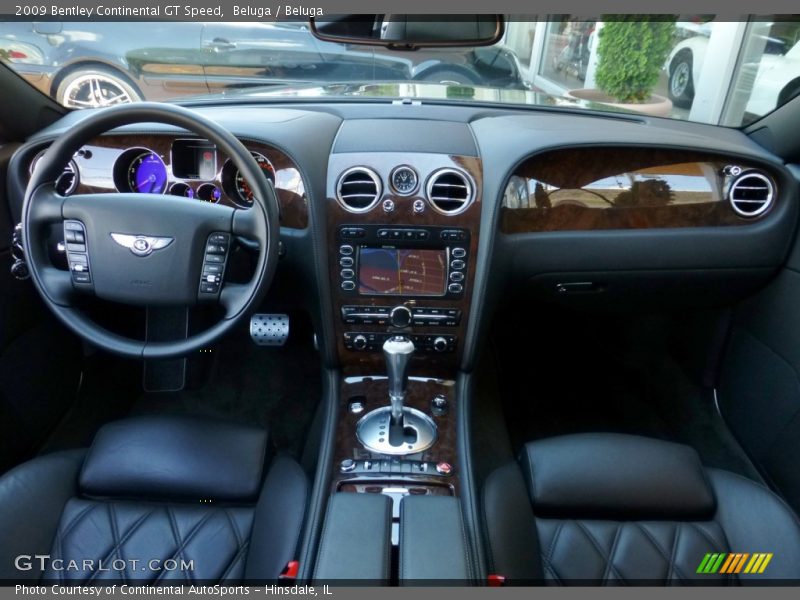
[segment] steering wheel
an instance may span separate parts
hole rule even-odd
[[[188,109],[168,104],[138,103],[105,108],[74,125],[52,144],[35,168],[25,193],[22,222],[24,246],[32,281],[49,309],[74,333],[106,351],[133,358],[152,359],[184,356],[211,344],[242,321],[267,291],[276,267],[279,241],[278,205],[274,189],[244,145],[220,125]],[[175,126],[209,140],[229,156],[251,187],[254,200],[252,208],[238,209],[177,196],[135,193],[94,194],[62,196],[56,192],[56,180],[68,162],[83,145],[100,134],[125,125],[154,122]],[[104,328],[75,306],[78,296],[86,294],[117,303],[145,307],[188,307],[201,303],[220,303],[225,314],[212,326],[189,337],[173,341],[148,342],[122,336]],[[224,283],[224,274],[234,235],[257,243],[259,250],[254,276],[245,284]],[[54,225],[63,227],[70,271],[57,268],[51,261],[46,242]]]

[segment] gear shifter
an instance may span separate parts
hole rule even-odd
[[[413,342],[405,336],[394,336],[387,339],[383,346],[383,351],[387,369],[389,396],[391,407],[391,423],[392,429],[399,428],[402,433],[403,426],[403,407],[407,391],[408,375],[408,368],[411,357],[415,349]]]
[[[429,448],[435,443],[437,436],[436,424],[429,416],[417,409],[404,406],[407,394],[408,378],[408,371],[415,348],[413,343],[407,336],[395,335],[387,338],[383,346],[383,351],[387,369],[388,391],[390,405],[375,409],[360,419],[356,431],[358,439],[367,450],[380,454],[403,455],[421,452]]]

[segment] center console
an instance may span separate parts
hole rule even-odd
[[[389,523],[372,523],[373,531],[383,530],[402,564],[400,578],[428,577],[404,550],[400,530],[415,538],[422,536],[432,516],[452,513],[458,516],[439,536],[454,551],[463,545],[458,505],[459,485],[456,427],[459,410],[454,386],[471,306],[481,207],[481,162],[476,155],[379,152],[367,153],[332,153],[329,163],[327,226],[329,263],[338,357],[343,372],[331,488],[335,510],[327,519],[342,522],[352,510]],[[462,578],[466,558],[440,570],[443,577]],[[326,548],[323,564],[338,564],[337,549]],[[360,498],[375,497],[375,502],[347,501],[347,497]],[[386,566],[375,562],[375,574]]]

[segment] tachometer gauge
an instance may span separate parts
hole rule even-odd
[[[227,192],[231,197],[235,204],[244,207],[250,207],[253,203],[253,194],[252,189],[239,170],[229,159],[223,169],[223,183]],[[275,169],[269,160],[263,155],[257,152],[251,151],[251,154],[266,177],[275,183]]]
[[[158,155],[150,151],[146,151],[137,155],[131,162],[128,168],[127,181],[129,189],[133,192],[138,193],[161,194],[166,190],[168,179],[167,169],[164,163]]]

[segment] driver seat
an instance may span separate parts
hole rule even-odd
[[[51,453],[24,463],[0,478],[0,580],[26,580],[81,585],[112,581],[142,584],[178,584],[276,581],[289,562],[295,559],[307,503],[308,481],[305,472],[290,458],[278,457],[267,463],[267,432],[252,426],[196,418],[154,416],[126,419],[101,427],[89,449]]]

